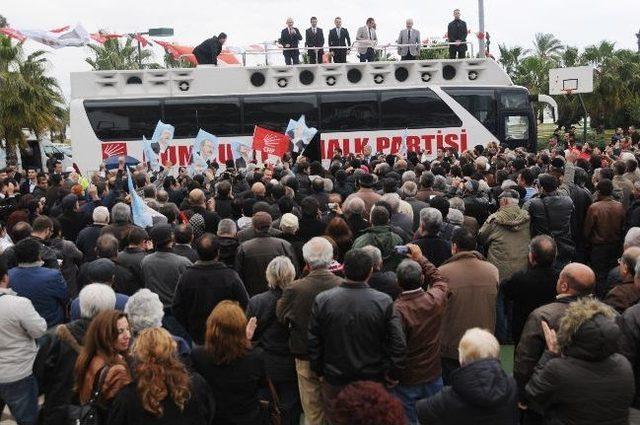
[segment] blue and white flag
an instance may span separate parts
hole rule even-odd
[[[160,154],[164,153],[171,144],[174,135],[175,129],[174,125],[166,124],[159,120],[153,134],[152,139],[152,145],[153,149],[156,154]]]
[[[149,167],[152,171],[156,172],[160,170],[160,158],[158,154],[154,150],[152,145],[152,141],[148,140],[143,135],[143,153],[145,160],[145,162],[149,163]]]
[[[303,115],[296,121],[290,119],[285,133],[293,143],[293,152],[302,152],[318,132],[317,128],[309,127],[306,124],[305,116]]]
[[[210,164],[217,161],[218,153],[218,148],[219,142],[216,136],[200,129],[197,134],[192,146],[192,162],[196,164],[196,159],[205,163],[205,169],[207,164]]]
[[[128,188],[131,200],[131,209],[133,221],[135,225],[145,228],[153,226],[153,217],[157,217],[161,219],[164,216],[160,213],[154,210],[148,206],[136,191],[133,185],[132,177],[129,168],[127,167],[127,172]]]
[[[408,130],[409,129],[405,128],[402,133],[402,141],[399,148],[398,155],[400,155],[404,157],[406,157],[408,153],[407,140]]]

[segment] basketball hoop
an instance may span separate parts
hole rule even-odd
[[[561,90],[565,95],[569,96],[573,93],[573,89],[563,89]]]

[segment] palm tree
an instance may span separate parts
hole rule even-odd
[[[566,46],[565,50],[562,52],[561,59],[561,63],[563,67],[573,67],[581,65],[583,61],[578,48],[570,46]]]
[[[554,35],[549,33],[536,33],[534,41],[534,49],[536,56],[542,59],[551,59],[558,60],[565,47],[560,40],[556,39]]]
[[[170,53],[165,53],[164,58],[164,62],[165,68],[192,68],[196,66],[187,60],[182,58],[178,59],[174,59]]]
[[[598,68],[602,66],[605,61],[613,56],[615,52],[615,42],[610,42],[603,40],[597,45],[593,45],[586,47],[582,57],[584,61]]]
[[[503,44],[499,44],[500,57],[499,62],[501,63],[510,77],[514,77],[519,66],[524,56],[528,54],[530,51],[519,46],[509,48]]]
[[[14,45],[8,37],[0,35],[0,140],[4,140],[6,147],[13,147],[25,141],[25,130],[33,133],[37,137],[59,125],[59,110],[65,101],[55,78],[46,75],[47,60],[45,51],[36,51],[25,58],[21,42]],[[10,148],[7,152],[9,157],[14,150]]]
[[[154,52],[148,49],[141,49],[139,53],[131,38],[127,38],[123,44],[118,38],[109,38],[101,45],[88,44],[94,57],[88,57],[84,60],[92,66],[93,70],[125,70],[155,68],[160,68],[159,64],[150,62]]]

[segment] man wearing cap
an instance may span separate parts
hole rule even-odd
[[[116,272],[116,264],[108,258],[100,258],[90,263],[87,268],[88,279],[92,283],[97,283],[106,285],[113,289]],[[77,320],[86,316],[82,314],[81,306],[79,296],[71,302],[71,320]],[[116,292],[115,294],[116,298],[115,309],[119,311],[123,311],[129,297],[126,295]]]
[[[80,232],[87,224],[87,220],[86,216],[78,211],[79,210],[78,197],[73,194],[68,194],[62,200],[62,213],[57,218],[60,223],[64,239],[71,241],[76,241]]]
[[[248,292],[250,297],[263,292],[267,290],[266,269],[270,261],[274,258],[281,255],[289,257],[298,271],[298,264],[294,250],[290,243],[282,239],[270,236],[268,232],[272,224],[272,218],[268,213],[260,211],[253,215],[252,220],[252,225],[256,232],[256,237],[241,244],[237,252],[235,264],[235,268],[243,282]]]
[[[381,199],[381,196],[372,189],[375,185],[375,178],[371,173],[366,173],[359,178],[357,182],[359,189],[358,191],[348,196],[346,200],[345,199],[345,204],[348,204],[351,199],[355,197],[360,198],[364,202],[365,206],[364,216],[368,217],[372,208],[375,203]]]
[[[95,260],[97,257],[95,251],[96,242],[103,227],[109,224],[109,210],[103,206],[98,206],[92,212],[93,223],[80,231],[76,240],[76,246],[83,254],[85,262],[89,262]]]

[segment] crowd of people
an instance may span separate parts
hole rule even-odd
[[[357,29],[355,41],[353,45],[348,29],[343,27],[341,17],[335,17],[334,22],[334,27],[329,30],[327,42],[330,51],[326,61],[336,63],[346,63],[348,53],[352,47],[356,48],[360,62],[372,62],[376,60],[376,49],[380,47],[376,29],[375,19],[371,17],[367,18],[365,25]],[[445,40],[449,43],[449,59],[455,59],[466,58],[468,29],[465,21],[461,20],[461,13],[459,9],[453,11],[454,18],[448,25]],[[276,42],[283,48],[283,54],[286,65],[295,65],[300,63],[300,44],[303,40],[303,33],[294,24],[293,18],[289,17]],[[401,30],[396,41],[398,54],[402,60],[414,60],[419,58],[421,47],[423,43],[419,30],[413,27],[414,23],[413,19],[406,19],[406,29]],[[318,20],[315,16],[310,18],[310,27],[304,31],[304,47],[308,56],[308,64],[323,63],[325,52],[325,39],[323,29],[318,27]],[[204,41],[192,51],[200,64],[217,64],[217,57],[221,52],[227,36],[224,32]]]
[[[421,155],[348,154],[336,150],[328,168],[303,156],[287,155],[275,165],[252,162],[237,170],[233,161],[192,176],[168,164],[159,172],[149,172],[144,163],[127,170],[123,159],[115,169],[84,176],[74,172],[0,169],[0,397],[19,424],[101,423],[106,424],[299,424],[302,416],[308,425],[489,424],[627,424],[631,408],[640,406],[635,389],[640,377],[640,135],[634,127],[616,134],[607,146],[577,145],[571,131],[552,137],[549,148],[536,153],[490,145],[465,152],[438,150],[435,159],[423,161]],[[154,211],[153,224],[144,228],[134,222],[131,203],[138,198]],[[513,374],[505,372],[500,360],[501,344],[515,345]]]

